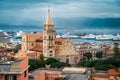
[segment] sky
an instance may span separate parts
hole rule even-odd
[[[120,0],[0,0],[0,24],[10,24],[27,25],[25,24],[32,25],[43,25],[43,23],[46,17],[48,9],[48,5],[51,12],[51,15],[54,21],[58,20],[56,19],[70,20],[78,18],[84,18],[82,17],[93,18],[119,18],[120,16]],[[58,25],[61,24],[60,22]]]

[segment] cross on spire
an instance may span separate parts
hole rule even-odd
[[[54,23],[51,18],[49,7],[49,4],[48,6],[48,14],[44,25],[54,25]]]

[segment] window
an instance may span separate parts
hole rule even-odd
[[[2,78],[2,75],[0,75],[0,78]]]
[[[49,36],[49,40],[51,37],[52,36]]]
[[[27,73],[27,71],[24,72],[24,77],[26,77]]]
[[[32,43],[31,46],[34,46],[34,43]]]
[[[51,36],[53,35],[49,36],[49,40],[53,40],[53,36]]]
[[[5,80],[17,80],[17,78],[14,74],[14,76],[10,75],[6,75],[5,78]]]
[[[25,41],[25,38],[22,40]]]
[[[69,63],[69,59],[66,59],[66,63]]]
[[[50,56],[53,56],[51,53]]]
[[[69,63],[69,55],[67,55],[66,58],[66,63]]]
[[[17,77],[15,76],[14,75],[12,80],[17,80]]]
[[[51,54],[53,51],[50,51]]]

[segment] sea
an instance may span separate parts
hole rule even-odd
[[[98,28],[100,27],[96,28],[83,28],[79,27],[75,28],[74,27],[70,28],[55,28],[56,32],[56,34],[67,34],[65,33],[70,32],[74,34],[114,34],[112,35],[120,34],[120,28],[115,29],[113,28]],[[17,31],[22,30],[22,31],[27,33],[30,32],[28,33],[32,32],[36,33],[36,32],[40,33],[38,32],[42,32],[43,28],[44,27],[38,26],[15,26],[17,25],[13,26],[5,25],[4,26],[0,26],[0,30],[2,30],[6,32],[19,32]],[[114,41],[110,40],[106,41],[99,41],[93,40],[83,39],[77,38],[79,39],[72,39],[75,43],[79,43],[86,42],[94,43],[107,42],[120,42],[120,41]]]
[[[112,28],[106,27],[98,28],[100,27],[96,27],[92,28],[94,27],[90,28],[91,27],[88,28],[84,27],[86,28],[81,27],[83,28],[79,27],[66,27],[68,28],[64,27],[66,28],[61,27],[63,28],[57,27],[55,27],[56,33],[65,33],[69,31],[70,31],[76,34],[85,34],[83,33],[88,34],[116,34],[120,33],[120,26],[119,28],[115,28],[114,27]],[[21,25],[23,26],[19,25],[12,25],[14,26],[8,25],[0,25],[0,30],[2,30],[8,32],[13,32],[11,31],[15,32],[21,30],[25,32],[42,32],[43,28],[42,26],[25,26]]]

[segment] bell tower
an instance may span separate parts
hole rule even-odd
[[[55,41],[54,43],[55,36],[54,23],[51,18],[50,11],[51,10],[48,10],[48,14],[44,24],[43,35],[43,55],[46,57],[55,57],[55,48],[54,50]]]

